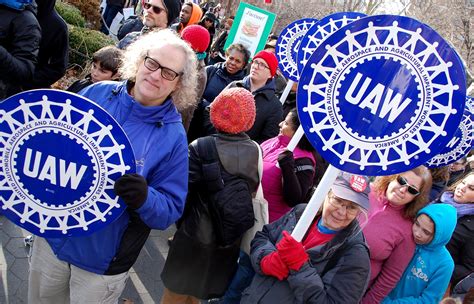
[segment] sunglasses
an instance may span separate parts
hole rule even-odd
[[[420,194],[419,190],[415,187],[409,184],[405,178],[399,175],[397,177],[397,182],[402,186],[407,186],[407,189],[410,194],[415,195],[415,196]]]
[[[161,14],[162,12],[166,12],[166,10],[165,9],[158,6],[155,6],[147,2],[146,1],[143,5],[143,7],[145,10],[149,10],[151,7],[155,14]]]

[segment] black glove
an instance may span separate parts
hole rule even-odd
[[[278,162],[281,163],[285,163],[290,161],[294,161],[294,159],[293,152],[288,150],[283,150],[278,156]]]
[[[144,177],[138,174],[134,173],[135,174],[126,174],[122,176],[115,182],[114,189],[115,194],[122,198],[129,208],[136,209],[141,207],[147,198],[148,190],[148,186],[146,181]]]

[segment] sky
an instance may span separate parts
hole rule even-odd
[[[381,13],[398,14],[403,15],[402,11],[404,6],[404,3],[408,4],[410,0],[400,0],[398,1],[384,0],[381,6],[377,9],[376,13]]]

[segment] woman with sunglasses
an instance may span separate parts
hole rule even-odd
[[[34,243],[29,280],[29,303],[116,303],[125,286],[129,270],[136,260],[152,229],[165,230],[180,217],[183,211],[188,187],[188,153],[186,136],[178,110],[188,106],[188,102],[195,102],[196,72],[196,57],[192,49],[171,30],[163,30],[145,35],[127,48],[120,72],[126,80],[122,82],[105,81],[96,83],[79,92],[97,103],[118,121],[130,140],[136,160],[136,173],[126,174],[116,180],[113,190],[128,208],[120,217],[106,227],[87,236],[72,238],[37,238]]]
[[[455,268],[451,278],[451,288],[457,292],[456,285],[472,286],[474,283],[474,278],[472,274],[474,271],[474,172],[470,172],[463,178],[453,185],[439,198],[439,202],[450,204],[456,208],[458,221],[455,230],[451,239],[447,246],[447,248],[451,255],[455,264]],[[466,280],[471,280],[471,284],[467,284]],[[457,284],[461,282],[462,280],[463,284]]]
[[[358,303],[362,297],[369,277],[370,268],[369,252],[357,219],[360,214],[367,211],[369,206],[368,195],[370,188],[366,177],[342,173],[336,179],[302,241],[298,242],[290,235],[304,210],[305,204],[298,205],[278,220],[263,227],[262,231],[258,232],[251,244],[251,260],[256,274],[250,286],[243,293],[241,304],[260,304],[328,303]]]
[[[367,291],[361,303],[380,303],[391,291],[396,285],[412,257],[416,246],[412,233],[412,227],[414,219],[418,211],[427,204],[432,182],[431,174],[426,167],[420,166],[409,171],[395,175],[377,177],[371,186],[371,192],[369,196],[370,207],[366,224],[362,224],[364,234],[370,249],[370,258],[371,270],[370,279]]]

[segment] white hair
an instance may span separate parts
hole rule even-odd
[[[180,111],[196,106],[197,100],[197,94],[196,90],[197,84],[197,59],[195,54],[188,44],[184,41],[173,31],[169,29],[159,29],[143,35],[136,41],[129,45],[124,54],[123,62],[120,71],[123,78],[135,82],[139,65],[143,63],[145,57],[150,50],[160,48],[166,45],[169,45],[181,50],[185,55],[184,71],[180,77],[176,88],[171,95],[176,108]]]

